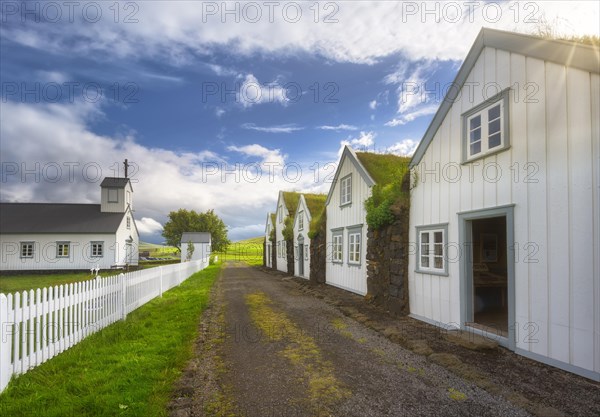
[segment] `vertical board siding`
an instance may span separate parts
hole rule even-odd
[[[367,236],[366,211],[363,203],[370,195],[370,189],[361,176],[359,172],[349,158],[345,158],[341,163],[337,182],[332,185],[331,198],[326,208],[327,212],[327,238],[326,283],[366,296],[367,288],[366,254]],[[348,244],[347,227],[362,225],[361,246],[361,265],[348,265]],[[332,263],[332,229],[343,228],[343,264]],[[340,195],[339,180],[350,174],[352,175],[352,203],[348,206],[340,207]]]
[[[458,212],[514,204],[515,286],[515,306],[516,348],[595,372],[600,372],[600,134],[600,83],[598,75],[514,53],[485,47],[466,80],[471,89],[464,88],[452,106],[418,165],[413,168],[418,174],[417,186],[411,191],[410,225],[409,235],[412,249],[417,243],[416,226],[448,222],[449,257],[453,246],[458,244]],[[509,123],[510,147],[505,151],[462,165],[462,114],[498,92],[510,86],[508,118]],[[411,250],[409,262],[409,292],[411,313],[443,324],[460,323],[461,287],[460,255],[448,261],[448,277],[417,273],[415,251]],[[491,181],[484,170],[493,165],[501,172],[497,181]],[[450,166],[459,166],[460,174],[458,180],[449,181]],[[437,166],[442,170],[439,177],[434,173]]]
[[[294,224],[294,248],[299,247],[299,241],[298,237],[302,236],[304,240],[304,245],[308,245],[308,261],[304,255],[300,260],[299,255],[299,250],[294,249],[295,251],[295,268],[294,275],[308,279],[310,276],[310,239],[307,232],[310,230],[310,221],[309,212],[303,196],[301,196],[298,204],[297,213]],[[299,230],[299,224],[298,217],[301,212],[303,217],[303,230]],[[303,263],[303,275],[300,275],[300,263]]]
[[[0,343],[0,392],[7,386],[13,374],[17,375],[22,374],[75,345],[87,336],[96,332],[125,317],[129,313],[171,288],[178,285],[194,273],[203,269],[206,265],[202,260],[164,266],[71,284],[20,292],[13,294],[0,294],[0,321],[4,335]]]

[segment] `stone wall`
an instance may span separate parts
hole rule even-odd
[[[396,219],[393,223],[378,230],[368,229],[367,252],[367,275],[368,299],[374,303],[397,315],[409,314],[408,291],[408,241],[409,207],[392,207]]]
[[[327,252],[326,245],[326,233],[323,232],[311,239],[310,244],[310,279],[311,283],[326,283],[326,256]]]
[[[294,250],[293,239],[289,239],[291,240],[286,240],[287,254],[287,270],[289,275],[294,276],[295,264],[295,254]]]

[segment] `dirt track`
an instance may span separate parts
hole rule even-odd
[[[528,416],[532,407],[521,408],[522,402],[517,401],[490,382],[483,385],[459,372],[454,372],[434,362],[434,357],[416,353],[391,341],[380,331],[374,330],[372,320],[356,320],[343,313],[345,300],[325,303],[329,293],[338,289],[314,291],[299,281],[231,262],[224,269],[213,295],[213,303],[204,316],[201,334],[196,346],[196,358],[191,362],[180,381],[170,408],[172,417],[217,415],[266,416]],[[589,385],[592,394],[597,393],[597,385],[574,377],[581,386]],[[569,415],[552,408],[538,408],[544,414]],[[596,404],[594,395],[586,400]]]

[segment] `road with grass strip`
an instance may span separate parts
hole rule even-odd
[[[303,292],[296,282],[277,274],[264,272],[241,263],[227,263],[211,297],[211,306],[205,315],[200,338],[196,344],[196,359],[190,363],[178,383],[169,410],[172,417],[207,416],[358,416],[525,416],[530,414],[503,399],[487,392],[421,356],[405,349],[362,324],[344,315],[337,309],[318,298]]]

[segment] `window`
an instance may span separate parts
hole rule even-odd
[[[307,260],[309,259],[309,251],[308,253],[309,249],[308,244],[305,244],[304,247],[304,259]]]
[[[299,259],[299,249],[298,245],[295,245],[294,248],[294,259],[297,260]]]
[[[69,257],[70,251],[70,242],[57,242],[57,257]]]
[[[350,204],[352,199],[352,177],[353,176],[349,175],[341,179],[340,184],[340,205]]]
[[[361,233],[353,231],[354,232],[349,232],[348,237],[348,262],[352,264],[360,264],[361,242]]]
[[[103,257],[103,242],[91,242],[91,256],[94,257]]]
[[[280,258],[281,256],[281,243],[279,242],[277,242],[277,257]]]
[[[508,89],[498,95],[483,103],[477,106],[473,109],[463,114],[463,163],[508,148],[509,143],[508,136],[509,129],[508,120]]]
[[[34,242],[21,242],[21,258],[33,258],[34,252]]]
[[[131,219],[128,215],[127,217],[127,229],[130,229],[131,227]]]
[[[419,241],[418,245],[417,272],[423,272],[447,275],[447,263],[445,250],[447,235],[447,225],[441,226],[434,226],[417,228],[417,236]]]
[[[283,221],[283,206],[279,206],[278,213],[278,219],[279,223],[282,223]]]
[[[298,215],[299,215],[298,220],[298,230],[303,230],[304,226],[304,212],[302,211],[300,211]]]
[[[333,233],[332,244],[332,261],[338,263],[343,262],[343,236],[341,231]]]
[[[114,188],[109,188],[108,191],[108,202],[111,203],[118,203],[118,189]]]

